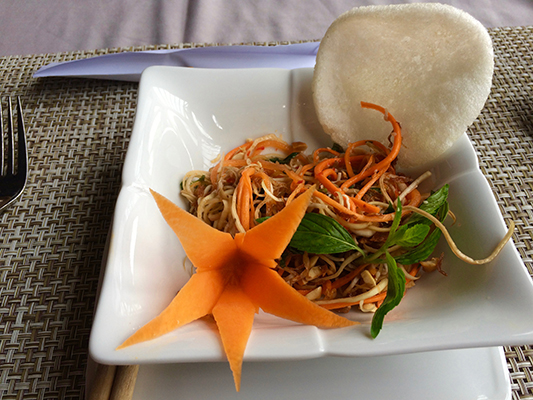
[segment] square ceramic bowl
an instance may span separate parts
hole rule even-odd
[[[122,187],[117,201],[107,264],[90,341],[90,353],[98,362],[114,364],[165,363],[199,361],[216,361],[225,359],[215,325],[208,319],[199,320],[156,339],[117,351],[116,347],[139,328],[162,311],[190,276],[183,263],[185,256],[179,242],[160,214],[147,188],[156,190],[182,207],[187,206],[179,194],[180,181],[186,172],[193,169],[209,170],[218,155],[252,138],[268,133],[277,133],[288,141],[305,141],[310,149],[333,144],[323,132],[315,114],[311,93],[312,69],[250,69],[228,70],[163,67],[150,67],[142,75],[135,123],[124,167]],[[438,273],[426,274],[385,319],[384,328],[376,339],[369,337],[371,315],[351,311],[348,318],[361,321],[360,325],[349,328],[329,330],[298,324],[261,313],[257,315],[244,360],[281,360],[311,358],[334,355],[351,356],[389,355],[424,351],[533,343],[533,284],[512,242],[508,243],[497,259],[487,265],[473,266],[458,260],[442,240],[437,251],[445,253],[444,269],[447,277]],[[429,167],[433,174],[430,183],[435,189],[446,183],[450,185],[449,205],[457,217],[457,223],[448,229],[462,251],[475,258],[484,258],[507,232],[505,224],[492,192],[478,166],[476,154],[465,133],[447,153]],[[369,110],[369,117],[381,118],[376,113]]]

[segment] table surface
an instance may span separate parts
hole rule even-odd
[[[60,52],[164,43],[194,42],[199,43],[237,43],[253,41],[269,41],[319,39],[337,16],[356,6],[425,2],[437,2],[451,5],[469,13],[486,27],[517,26],[533,25],[533,2],[526,0],[328,0],[287,1],[283,0],[125,0],[48,0],[44,1],[32,0],[2,0],[0,7],[0,56]]]
[[[78,399],[83,397],[88,357],[88,342],[93,316],[100,271],[107,236],[120,186],[122,168],[134,120],[138,89],[136,83],[60,78],[32,79],[33,72],[44,64],[83,58],[112,52],[185,47],[189,44],[108,49],[24,56],[0,57],[0,94],[20,95],[24,105],[29,149],[29,179],[27,189],[19,200],[0,216],[0,394],[4,399]],[[490,28],[495,50],[495,72],[492,92],[482,113],[468,131],[479,157],[480,166],[495,194],[504,218],[516,222],[517,227],[513,238],[529,272],[533,277],[533,206],[530,200],[533,196],[533,59],[533,27]],[[533,347],[528,345],[505,347],[514,399],[533,399]]]

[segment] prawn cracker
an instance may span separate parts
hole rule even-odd
[[[352,9],[336,19],[326,32],[318,51],[312,86],[316,112],[324,129],[334,141],[344,146],[351,142],[371,138],[388,145],[389,127],[374,112],[360,108],[361,101],[384,105],[401,124],[404,140],[398,163],[405,168],[426,165],[440,156],[461,136],[479,115],[490,92],[494,67],[492,43],[487,31],[480,22],[468,14],[454,7],[435,3],[416,3],[397,5],[360,7]]]

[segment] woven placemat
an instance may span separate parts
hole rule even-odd
[[[27,189],[20,200],[0,216],[0,399],[79,399],[83,397],[88,354],[88,342],[92,321],[100,268],[121,177],[121,171],[133,124],[137,95],[137,84],[106,81],[51,78],[36,80],[31,77],[38,68],[51,62],[59,62],[115,52],[199,46],[187,44],[99,50],[95,51],[8,57],[0,58],[0,94],[21,95],[28,131],[30,173]],[[519,27],[490,30],[495,45],[496,67],[493,91],[482,114],[469,131],[479,156],[481,167],[495,192],[504,217],[517,221],[516,246],[533,276],[533,210],[529,199],[533,197],[533,89],[533,28]],[[533,399],[533,351],[531,346],[505,347],[513,391],[513,399]],[[269,45],[284,43],[259,43]]]

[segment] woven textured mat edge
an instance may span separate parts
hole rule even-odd
[[[137,84],[107,81],[52,78],[37,80],[30,77],[38,68],[46,64],[126,51],[208,46],[204,44],[177,44],[23,56],[0,57],[0,94],[20,95],[23,101],[28,132],[30,172],[28,187],[20,200],[0,216],[0,399],[81,399],[84,392],[88,342],[105,243],[120,183],[121,171],[133,124],[137,95]],[[487,177],[506,220],[512,219],[518,224],[514,240],[529,272],[533,277],[533,210],[530,200],[533,196],[533,104],[530,100],[533,96],[533,27],[490,29],[495,48],[496,68],[492,93],[484,110],[468,132],[479,155],[481,169]],[[509,347],[505,351],[511,381],[513,399],[533,399],[533,346]],[[246,43],[257,45],[278,45],[290,42],[274,43]]]

